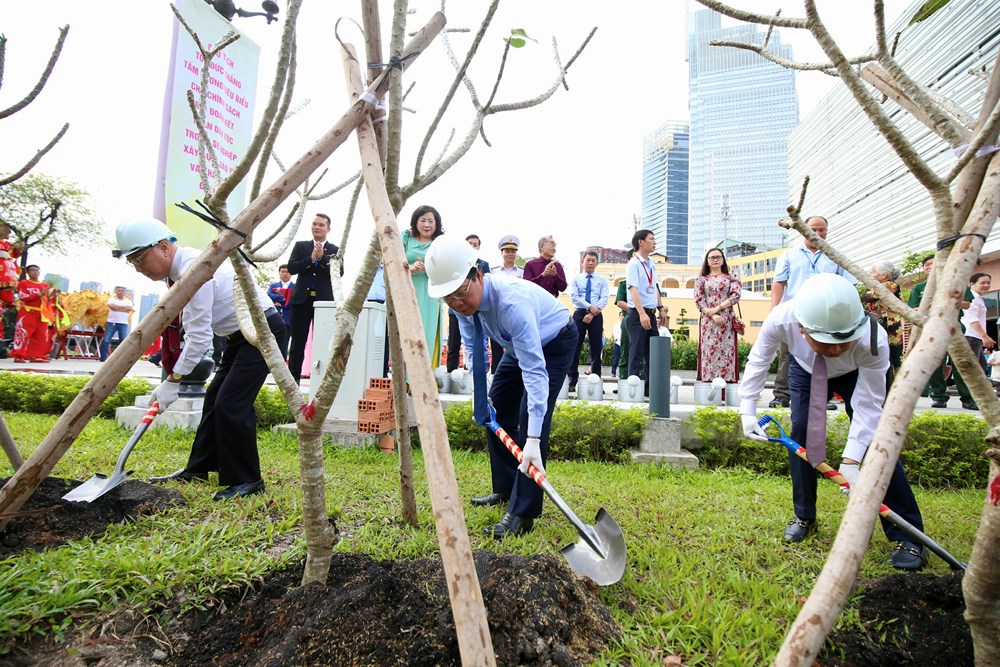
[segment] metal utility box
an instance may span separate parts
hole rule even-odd
[[[370,378],[382,378],[385,348],[386,318],[386,308],[384,304],[366,301],[362,308],[355,333],[352,351],[350,355],[343,380],[328,416],[332,419],[358,419],[358,400],[362,399]],[[312,364],[310,379],[310,399],[314,398],[317,389],[329,363],[335,331],[336,303],[328,301],[316,301],[315,306],[313,333]]]

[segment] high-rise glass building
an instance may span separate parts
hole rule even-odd
[[[938,237],[931,197],[878,132],[845,86],[839,83],[802,122],[790,138],[788,197],[797,198],[803,178],[810,176],[804,215],[823,215],[830,221],[829,243],[866,269],[879,259],[897,263],[909,253],[933,252]],[[886,31],[890,36],[903,29],[896,50],[896,60],[916,83],[925,86],[971,116],[979,116],[987,82],[971,72],[991,72],[1000,50],[1000,4],[993,0],[952,0],[927,20],[906,27],[923,2],[915,0]],[[943,177],[954,165],[955,155],[947,143],[917,119],[889,99],[881,107],[935,173]],[[981,254],[985,262],[1000,259],[1000,228],[994,225]]]
[[[682,264],[688,263],[688,195],[689,129],[687,123],[668,122],[643,139],[642,203],[642,227],[652,230],[657,238],[657,251],[667,255],[671,263]]]
[[[688,13],[688,41],[690,132],[689,220],[688,235],[689,261],[699,263],[707,249],[726,240],[755,244],[759,251],[784,245],[784,231],[776,223],[786,215],[788,180],[787,139],[798,123],[798,104],[793,73],[747,50],[709,45],[711,40],[726,40],[762,45],[768,32],[748,23],[722,29],[720,14],[706,9]],[[767,49],[782,58],[792,59],[792,46],[783,44],[777,29],[770,34]]]

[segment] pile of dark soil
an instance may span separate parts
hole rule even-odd
[[[862,629],[853,628],[831,634],[827,642],[829,648],[817,663],[826,666],[872,667],[918,665],[947,665],[951,667],[971,667],[975,664],[970,630],[963,618],[965,608],[962,591],[962,572],[941,576],[926,574],[893,574],[865,584],[859,611]]]
[[[316,583],[300,588],[302,568],[272,574],[259,591],[197,629],[183,648],[166,660],[173,665],[248,665],[259,666],[324,665],[378,666],[461,665],[461,660],[442,565],[438,560],[398,561],[374,561],[361,555],[335,555],[326,587]],[[597,585],[574,574],[556,554],[527,558],[480,552],[474,554],[498,665],[583,665],[620,635],[620,629],[599,598]]]
[[[62,545],[70,541],[103,534],[109,525],[122,523],[142,515],[159,513],[171,505],[185,502],[181,493],[135,480],[128,480],[95,501],[90,503],[65,501],[61,497],[80,483],[79,481],[48,477],[35,491],[0,535],[0,559],[27,550],[41,550]],[[0,478],[0,488],[8,481]]]

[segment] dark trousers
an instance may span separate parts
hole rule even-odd
[[[649,361],[650,347],[649,342],[650,338],[659,336],[656,309],[644,309],[650,320],[650,329],[643,329],[636,309],[630,308],[625,323],[629,336],[628,375],[636,375],[642,377],[645,381],[645,395],[649,395]]]
[[[495,374],[505,350],[502,345],[493,339],[490,339],[491,358],[490,369],[491,374]]]
[[[536,518],[541,515],[543,491],[532,479],[518,471],[518,462],[487,426],[493,491],[509,498],[508,513],[524,518]],[[498,423],[514,441],[522,445],[528,434],[528,403],[521,369],[516,359],[509,355],[504,355],[494,375],[489,395],[495,409]],[[552,415],[556,400],[570,367],[577,337],[576,328],[568,325],[542,349],[549,381],[547,407],[540,435],[540,447],[543,463],[547,461]]]
[[[219,367],[211,381],[205,395],[201,421],[196,432],[186,469],[190,472],[203,472],[218,471],[220,486],[230,486],[262,480],[256,437],[256,416],[253,404],[269,373],[267,365],[259,350],[246,341],[240,333],[229,336]],[[284,323],[280,315],[274,313],[267,321],[281,351],[286,349],[287,342]]]
[[[589,342],[590,350],[590,372],[598,375],[602,373],[601,355],[603,351],[603,314],[596,315],[589,324],[582,322],[588,311],[584,309],[577,309],[572,316],[578,331],[578,337],[574,359],[569,371],[570,385],[576,385],[579,378],[579,356],[582,350],[583,341],[586,335]]]
[[[461,339],[459,324],[456,316],[453,312],[449,312],[448,317],[447,355],[446,358],[446,369],[449,373],[459,367]]]
[[[613,349],[612,359],[611,366],[611,372],[612,376],[616,376],[617,374],[620,358],[621,360],[621,346],[619,343],[615,343]]]
[[[296,383],[300,382],[305,348],[308,339],[309,329],[314,317],[314,298],[303,304],[294,304],[290,306],[291,312],[290,340],[288,358],[288,367]]]
[[[792,429],[791,438],[799,443],[805,443],[808,426],[811,375],[798,364],[793,356],[789,359],[789,382]],[[789,465],[792,479],[794,511],[796,516],[803,520],[814,520],[816,516],[816,497],[818,473],[809,463],[789,451]],[[883,500],[886,505],[918,529],[923,530],[922,518],[916,501],[901,463],[898,459]],[[836,378],[830,378],[824,404],[836,392],[843,398],[849,419],[853,418],[852,398],[858,379],[857,370]],[[913,540],[893,524],[880,517],[884,533],[890,541]]]
[[[929,379],[927,386],[928,395],[935,401],[947,402],[949,398],[947,391],[947,385],[944,372],[944,369],[950,359],[946,355],[932,373]],[[951,370],[951,377],[953,378],[961,400],[963,402],[972,400],[971,393],[956,367],[952,363]]]
[[[789,361],[790,357],[786,343],[781,343],[780,345],[776,377],[775,376],[773,395],[775,399],[789,401]]]
[[[628,378],[628,363],[630,352],[630,341],[627,326],[623,326],[621,334],[621,341],[620,346],[621,350],[620,359],[620,364],[618,368],[618,377],[623,380]]]

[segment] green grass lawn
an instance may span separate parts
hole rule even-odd
[[[677,471],[657,466],[552,462],[548,470],[553,485],[584,522],[590,522],[603,505],[622,527],[628,546],[628,565],[621,583],[603,589],[602,597],[624,629],[623,641],[595,661],[594,665],[661,665],[666,655],[682,654],[686,665],[741,665],[770,663],[822,567],[847,502],[834,484],[820,481],[819,535],[799,545],[785,545],[780,537],[791,512],[791,486],[787,479],[741,471]],[[299,511],[297,441],[290,435],[260,434],[260,455],[269,493],[240,502],[212,503],[215,486],[176,484],[190,505],[111,529],[99,539],[0,561],[0,647],[28,634],[70,632],[116,609],[133,608],[161,622],[166,601],[180,600],[182,610],[207,606],[222,592],[255,581],[268,570],[304,556]],[[389,560],[435,556],[438,549],[420,451],[415,452],[420,527],[414,530],[398,521],[398,459],[374,449],[349,449],[327,447],[328,504],[343,534],[338,548]],[[961,560],[968,560],[983,503],[981,490],[929,491],[915,488],[928,534]],[[500,519],[502,509],[463,507],[473,548],[524,555],[553,552],[577,539],[576,531],[548,500],[542,517],[530,535],[497,543],[482,536],[481,529]],[[130,433],[108,420],[94,419],[55,469],[52,475],[83,480],[98,472],[109,473]],[[185,464],[192,434],[153,430],[144,435],[128,462],[138,479],[171,472]],[[487,455],[457,451],[452,454],[463,500],[490,491]],[[4,417],[26,457],[56,421],[55,417],[6,412]],[[894,571],[885,562],[891,546],[877,527],[860,577],[875,578]],[[934,556],[928,571],[944,575],[949,568]],[[852,623],[857,616],[848,607],[839,622]],[[775,457],[786,454],[775,444]]]

